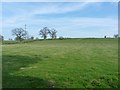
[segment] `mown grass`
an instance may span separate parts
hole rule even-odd
[[[67,39],[65,40],[55,40],[35,41],[30,43],[16,44],[4,44],[3,47],[2,54],[3,54],[2,58],[3,62],[3,87],[6,88],[37,88],[117,88],[118,86],[118,39]]]

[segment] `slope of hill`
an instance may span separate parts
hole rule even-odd
[[[55,88],[61,88],[59,87],[68,88],[117,88],[118,80],[118,39],[68,39],[64,40],[54,40],[36,41],[28,43],[19,44],[5,44],[1,47],[3,47],[2,55],[3,63],[3,87],[6,88],[21,88],[19,87],[26,88],[37,88],[41,87],[48,88],[48,87]]]

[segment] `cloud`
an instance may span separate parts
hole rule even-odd
[[[116,18],[112,18],[108,16],[104,17],[98,17],[100,18],[94,17],[90,17],[88,14],[88,17],[69,17],[63,16],[64,13],[65,14],[69,15],[66,13],[70,12],[75,13],[72,11],[76,11],[78,12],[83,9],[86,10],[85,8],[92,4],[93,4],[97,5],[94,3],[84,2],[80,2],[82,3],[47,3],[43,4],[43,3],[39,5],[39,3],[21,3],[21,5],[18,3],[14,3],[14,5],[10,5],[7,7],[4,8],[10,11],[11,11],[13,15],[9,16],[4,16],[3,21],[3,32],[6,37],[11,37],[11,29],[15,28],[16,27],[20,27],[24,28],[24,24],[27,24],[28,28],[29,32],[35,36],[37,35],[38,31],[42,28],[46,26],[50,28],[55,28],[58,30],[59,34],[59,35],[75,37],[75,34],[73,33],[77,33],[78,35],[76,37],[79,37],[79,33],[82,36],[89,35],[89,32],[92,37],[93,32],[95,36],[99,35],[98,36],[106,34],[106,35],[111,34],[111,35],[117,32],[117,24],[118,26],[117,20]],[[51,14],[55,15],[59,15],[61,14],[62,16],[60,17],[49,18],[50,13]],[[22,6],[20,7],[15,7],[18,5]],[[35,17],[36,15],[40,16],[36,18]],[[20,13],[15,11],[19,11],[20,9]],[[42,15],[43,16],[46,15],[43,19]],[[15,4],[16,6],[14,6]]]
[[[102,26],[100,27],[105,26],[114,26],[118,25],[117,19],[107,18],[90,18],[82,17],[84,18],[74,19],[73,18],[73,22],[77,24],[77,25],[81,25],[92,26]]]
[[[25,18],[30,18],[35,15],[50,14],[58,14],[70,12],[83,9],[86,7],[87,7],[91,4],[93,3],[84,2],[80,2],[82,3],[43,3],[45,4],[40,3],[36,4],[38,3],[33,3],[33,5],[30,3],[3,3],[3,11],[4,17],[9,18],[13,17],[17,18],[21,18],[22,16],[22,18],[27,17]],[[11,16],[8,15],[10,14]],[[17,11],[19,12],[16,12]]]
[[[47,3],[41,4],[40,2],[40,5],[35,3],[29,4],[31,3],[24,3],[26,4],[21,3],[21,7],[22,7],[24,8],[15,7],[14,5],[18,6],[19,4],[20,3],[9,4],[9,6],[4,8],[8,8],[6,9],[15,13],[13,13],[13,16],[9,17],[8,15],[8,17],[3,15],[4,19],[3,17],[3,24],[6,26],[13,26],[17,24],[22,25],[24,23],[40,23],[40,24],[44,23],[48,23],[52,22],[56,24],[59,23],[64,23],[64,25],[68,25],[70,22],[70,24],[72,23],[76,25],[85,25],[92,26],[90,25],[95,26],[95,25],[100,26],[107,26],[105,25],[110,26],[110,25],[112,26],[116,24],[116,20],[109,18],[98,18],[82,17],[81,18],[75,17],[71,18],[65,17],[64,16],[61,18],[54,18],[54,19],[52,18],[48,20],[48,18],[44,19],[42,17],[36,18],[38,19],[32,18],[36,15],[40,15],[38,16],[42,15],[47,14],[45,15],[54,14],[61,14],[69,12],[78,11],[79,11],[84,8],[90,6],[88,5],[94,4],[94,5],[97,3],[82,2],[80,3]],[[15,12],[19,10],[20,10],[20,12]],[[14,12],[13,10],[14,8]],[[66,22],[68,23],[65,23]]]
[[[77,17],[71,18],[67,17],[69,18],[65,17],[67,18],[63,18],[49,19],[50,20],[41,18],[37,19],[34,19],[30,18],[32,19],[27,19],[27,23],[28,25],[32,25],[32,27],[35,26],[39,27],[40,26],[45,27],[43,26],[54,27],[59,28],[59,27],[63,30],[67,29],[68,28],[78,28],[76,27],[84,28],[93,27],[110,28],[112,29],[117,27],[118,23],[118,20],[117,19],[107,18],[91,18],[81,17],[82,18]],[[15,17],[14,19],[10,20],[6,20],[3,22],[3,26],[6,27],[6,26],[9,27],[21,26],[25,24],[26,20],[22,19],[24,20],[18,19],[17,21]]]
[[[5,3],[3,4],[4,8],[3,10],[4,12],[8,12],[12,14],[12,16],[10,16],[5,13],[3,13],[3,17],[3,23],[6,25],[10,24],[13,25],[16,23],[19,23],[24,22],[25,24],[25,21],[29,21],[31,20],[32,22],[31,18],[35,15],[42,15],[47,14],[45,15],[52,14],[61,14],[74,11],[81,9],[79,10],[86,8],[84,7],[88,7],[89,4],[93,4],[92,3],[88,3],[86,2],[84,3],[46,3],[38,5],[36,5],[36,3],[32,5],[30,5],[30,3],[26,3],[26,4],[20,3],[20,4],[18,3],[9,3],[11,4],[7,3],[7,4]],[[21,4],[21,6],[23,8],[16,7],[19,5]],[[6,16],[4,16],[4,15],[8,15]],[[15,12],[18,11],[20,12]],[[27,5],[28,4],[28,6],[25,5]],[[26,9],[23,9],[24,8]]]
[[[41,6],[43,7],[38,8],[31,13],[34,14],[56,14],[69,12],[82,9],[86,7],[87,6],[89,5],[87,4],[93,4],[91,3],[86,2],[84,3],[78,3],[80,4],[76,3],[67,3],[65,6],[63,3],[57,4],[59,3],[55,4],[48,4],[45,6]]]
[[[117,19],[113,19],[108,17],[103,18],[83,17],[64,17],[64,16],[57,18],[59,17],[55,18],[44,18],[40,17],[38,18],[34,18],[33,16],[38,14],[41,15],[47,14],[45,15],[54,14],[62,14],[64,13],[76,11],[76,10],[79,11],[84,8],[87,7],[92,4],[97,4],[95,3],[84,2],[80,3],[48,3],[37,5],[35,4],[37,3],[33,3],[32,7],[30,3],[27,3],[23,4],[22,2],[21,6],[22,4],[24,5],[20,7],[24,7],[25,9],[21,8],[18,8],[20,10],[20,14],[18,11],[16,14],[17,8],[16,8],[15,7],[15,6],[9,7],[11,6],[7,7],[10,8],[7,10],[13,10],[13,7],[15,8],[15,10],[14,8],[15,13],[13,13],[14,15],[10,17],[9,17],[2,15],[4,16],[3,21],[3,27],[10,27],[21,26],[25,24],[25,23],[28,24],[33,25],[31,24],[35,25],[35,24],[39,25],[39,24],[43,26],[45,25],[52,26],[52,25],[58,27],[63,26],[61,27],[67,28],[69,26],[73,26],[75,29],[76,25],[78,28],[79,26],[82,27],[89,27],[94,26],[105,27],[109,26],[107,27],[114,27],[119,24],[117,24]],[[14,4],[12,5],[17,5],[15,4]],[[25,8],[26,6],[27,8]]]
[[[2,2],[119,2],[119,0],[2,0]]]
[[[40,18],[39,20],[37,19],[32,19],[32,18],[28,20],[26,24],[27,24],[27,29],[30,35],[32,35],[36,37],[37,35],[38,37],[38,31],[42,28],[46,26],[51,29],[51,28],[55,28],[58,32],[58,36],[75,37],[93,37],[91,36],[101,37],[105,35],[107,35],[111,36],[116,33],[117,33],[118,29],[117,25],[118,27],[117,19],[105,18],[89,18],[83,17],[85,18],[81,17],[83,18],[74,17],[76,18],[61,18],[51,19],[47,20],[49,19],[44,19]],[[3,24],[4,28],[3,26],[4,31],[3,32],[6,37],[7,34],[7,37],[11,37],[11,33],[10,35],[12,29],[16,27],[20,27],[24,28],[25,21],[14,21],[16,22],[11,22],[13,24],[10,24],[10,22],[5,23],[3,23],[4,25]]]

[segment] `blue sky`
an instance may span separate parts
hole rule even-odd
[[[118,3],[116,2],[18,2],[3,2],[2,5],[2,20],[3,28],[2,32],[4,36],[5,39],[12,38],[14,38],[14,36],[12,36],[11,30],[17,27],[21,27],[24,28],[24,25],[27,24],[27,30],[30,36],[39,37],[40,39],[40,36],[38,34],[39,30],[46,26],[51,29],[54,28],[58,31],[57,35],[58,37],[60,36],[76,38],[95,37],[99,37],[97,38],[103,37],[106,35],[111,37],[115,34],[118,33]]]

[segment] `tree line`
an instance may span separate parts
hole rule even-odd
[[[47,39],[48,35],[50,35],[51,39],[56,39],[57,37],[57,33],[56,29],[52,28],[54,29],[50,29],[47,27],[45,27],[39,31],[39,35],[45,40]],[[22,28],[14,28],[12,31],[12,35],[15,36],[15,40],[17,40],[21,41],[27,39],[28,39],[28,32]],[[31,39],[34,39],[34,37],[31,37]]]
[[[34,38],[32,35],[31,38],[28,34],[28,32],[26,30],[26,23],[25,25],[25,29],[21,28],[14,28],[12,31],[12,35],[15,36],[15,40],[21,41],[24,40],[33,40]],[[48,27],[44,27],[40,30],[38,31],[40,32],[38,32],[41,37],[45,40],[47,39],[48,35],[52,38],[50,39],[56,39],[57,37],[57,30],[53,28],[54,29],[49,29]],[[114,37],[115,38],[119,38],[119,35],[118,34],[114,34],[113,38]],[[0,40],[4,40],[4,38],[1,34],[0,36]],[[59,37],[60,40],[64,39],[64,37],[60,36],[62,37]],[[104,38],[108,38],[110,37],[104,36]],[[8,39],[11,40],[13,39]],[[38,39],[37,37],[36,39]]]

